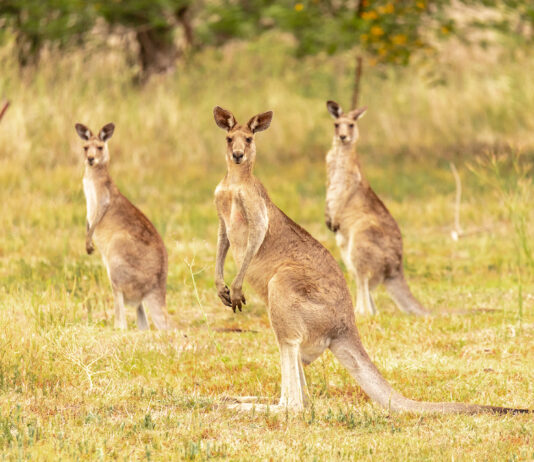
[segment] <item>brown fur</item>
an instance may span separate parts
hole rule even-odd
[[[356,143],[359,135],[356,121],[363,115],[365,108],[352,111],[345,115],[337,103],[329,101],[326,106],[335,119],[335,133],[332,147],[326,156],[327,168],[327,192],[325,218],[327,226],[336,233],[336,239],[346,266],[356,280],[358,289],[356,309],[360,314],[377,312],[370,292],[379,284],[383,282],[400,309],[411,314],[425,315],[429,312],[416,300],[409,289],[404,277],[402,261],[403,246],[400,229],[385,205],[374,192],[363,174],[356,150]]]
[[[244,276],[266,304],[270,320],[280,349],[282,377],[281,396],[279,404],[270,410],[302,409],[308,400],[306,382],[302,366],[313,361],[328,347],[358,381],[367,394],[381,405],[395,411],[432,412],[523,412],[519,410],[454,403],[425,403],[409,400],[392,389],[370,360],[360,341],[349,291],[340,268],[329,252],[305,230],[290,219],[272,202],[260,181],[252,174],[256,153],[253,132],[268,128],[273,113],[265,113],[252,118],[247,125],[239,125],[229,111],[216,106],[214,114],[217,125],[227,131],[226,175],[216,188],[215,199],[219,220],[215,282],[219,297],[225,305],[240,309],[245,300],[242,290]],[[224,281],[224,260],[231,247],[239,272],[228,289]],[[249,403],[257,398],[247,397],[231,407],[242,409],[261,409],[262,405]]]
[[[84,190],[88,206],[87,220],[86,250],[90,255],[94,250],[93,240],[102,255],[112,286],[115,302],[115,327],[126,329],[126,322],[124,303],[131,304],[137,307],[137,324],[140,329],[149,329],[144,306],[148,309],[158,330],[170,327],[165,308],[167,269],[167,254],[163,241],[155,228],[145,215],[123,196],[113,182],[108,170],[109,156],[107,141],[113,134],[114,127],[111,123],[102,128],[98,136],[94,136],[88,128],[80,124],[76,124],[76,130],[84,142],[83,146],[85,158]]]

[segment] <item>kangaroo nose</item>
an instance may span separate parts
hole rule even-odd
[[[236,151],[232,153],[232,156],[235,162],[235,163],[239,164],[242,160],[244,156],[244,154],[245,153]]]
[[[88,157],[88,161],[89,165],[93,165],[94,161],[94,157]]]
[[[345,135],[340,135],[340,139],[343,141],[348,137]]]

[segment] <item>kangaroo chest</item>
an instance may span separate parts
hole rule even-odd
[[[218,188],[216,192],[216,203],[218,211],[224,222],[227,236],[230,242],[230,247],[237,262],[241,261],[247,246],[249,230],[249,224],[247,220],[245,211],[242,202],[239,197],[239,192],[229,189]]]
[[[328,183],[326,199],[328,207],[332,211],[340,212],[354,188],[361,180],[361,174],[358,168],[351,164],[344,157],[339,155],[335,151],[328,154],[327,158],[327,165]]]
[[[86,199],[87,213],[86,215],[89,226],[91,226],[95,218],[98,204],[98,200],[97,191],[94,181],[88,178],[83,177],[83,188]]]

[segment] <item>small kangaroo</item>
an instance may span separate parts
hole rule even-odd
[[[165,309],[167,269],[167,254],[163,241],[155,228],[145,215],[123,196],[113,182],[108,170],[109,162],[109,153],[107,142],[113,134],[115,128],[113,123],[106,124],[95,137],[87,126],[77,123],[75,127],[78,134],[84,141],[85,170],[83,184],[87,207],[86,251],[90,255],[94,250],[93,239],[102,255],[113,290],[115,310],[115,328],[127,329],[124,305],[125,303],[137,306],[137,327],[143,331],[149,327],[144,307],[148,308],[155,326],[160,329],[171,327]]]
[[[356,150],[356,143],[359,137],[356,121],[365,114],[366,108],[355,109],[345,115],[338,103],[329,100],[326,107],[335,120],[335,131],[332,147],[326,156],[327,172],[327,185],[325,219],[327,227],[336,234],[336,241],[341,251],[342,258],[349,272],[353,275],[357,286],[356,310],[360,315],[377,313],[371,292],[378,284],[383,283],[397,306],[404,312],[416,315],[428,315],[429,313],[412,294],[404,276],[402,257],[403,251],[401,232],[396,222],[384,204],[374,192],[363,174]]]
[[[241,310],[245,300],[242,287],[244,277],[266,303],[269,316],[280,350],[282,383],[279,405],[269,407],[275,410],[302,410],[308,401],[308,396],[303,366],[309,364],[329,348],[371,398],[385,408],[395,411],[456,413],[506,412],[528,412],[527,410],[459,403],[441,403],[419,402],[406,398],[392,388],[369,358],[360,340],[350,294],[340,267],[330,253],[306,231],[290,219],[271,201],[265,188],[252,172],[256,155],[254,135],[270,126],[272,112],[261,113],[251,118],[246,125],[238,124],[232,113],[218,106],[213,109],[216,124],[226,131],[226,155],[227,173],[215,190],[215,202],[219,219],[215,279],[218,294],[224,305]],[[239,270],[229,289],[224,282],[224,262],[230,247]],[[230,406],[242,410],[265,409],[265,405],[251,403],[258,398],[247,397]]]

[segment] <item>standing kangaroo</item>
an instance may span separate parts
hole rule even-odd
[[[114,124],[109,123],[100,130],[98,136],[94,136],[90,129],[80,123],[75,126],[77,133],[84,141],[85,171],[83,179],[83,186],[87,204],[86,250],[89,255],[94,252],[93,239],[102,255],[113,290],[115,310],[115,328],[127,329],[124,303],[137,306],[137,327],[143,331],[149,327],[144,307],[149,309],[152,320],[158,329],[165,329],[170,326],[165,308],[167,269],[167,254],[163,241],[155,228],[142,212],[123,196],[113,182],[108,171],[109,161],[109,153],[107,143],[114,131]]]
[[[336,234],[336,239],[345,265],[356,281],[357,288],[356,311],[361,314],[376,314],[376,308],[370,292],[382,282],[395,303],[402,311],[417,315],[428,315],[429,313],[412,294],[404,276],[402,260],[403,247],[400,229],[389,211],[372,189],[362,172],[356,149],[356,144],[359,134],[356,122],[365,112],[366,108],[357,109],[345,114],[335,101],[327,101],[327,109],[335,119],[335,131],[332,147],[326,156],[327,170],[327,188],[325,218],[327,227]]]
[[[464,413],[499,412],[529,412],[524,410],[459,403],[431,403],[410,400],[394,390],[371,361],[360,341],[350,294],[340,267],[328,251],[306,231],[285,215],[270,199],[263,185],[252,173],[256,155],[254,134],[269,127],[273,112],[266,112],[252,117],[246,125],[238,124],[232,113],[219,107],[214,108],[214,117],[217,125],[227,131],[226,144],[227,173],[215,190],[215,199],[219,220],[215,281],[219,297],[226,306],[240,309],[245,300],[241,287],[245,278],[266,303],[271,324],[276,336],[281,356],[281,398],[274,410],[302,410],[308,399],[303,364],[309,364],[329,348],[371,398],[384,407],[394,411]],[[239,270],[229,289],[224,283],[224,262],[230,246]],[[232,407],[246,410],[265,406],[242,401]]]

